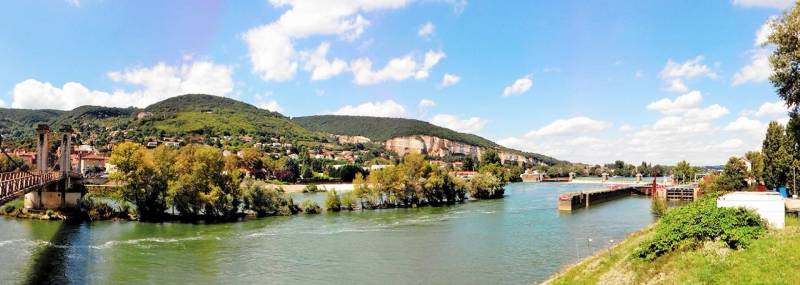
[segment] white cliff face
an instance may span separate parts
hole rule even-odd
[[[421,153],[436,157],[442,157],[453,154],[460,154],[477,158],[481,157],[485,150],[483,147],[476,146],[428,135],[416,135],[412,136],[396,137],[384,142],[384,147],[388,150],[393,151],[399,155],[403,156],[409,153]],[[498,154],[502,162],[509,161],[526,162],[534,165],[535,161],[531,158],[527,158],[518,154],[503,151],[499,151]]]
[[[372,141],[369,138],[361,136],[353,136],[337,135],[336,137],[337,141],[341,144],[348,144],[348,143],[352,144],[363,143],[368,143]]]

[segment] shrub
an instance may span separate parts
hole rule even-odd
[[[333,190],[326,191],[324,204],[327,211],[333,211],[337,212],[341,210],[342,204],[340,198],[335,189]]]
[[[314,184],[307,184],[303,190],[303,193],[309,193],[318,192],[319,190],[319,188]]]
[[[255,212],[257,216],[261,217],[269,215],[280,214],[279,208],[288,204],[285,200],[284,193],[278,188],[272,187],[261,181],[247,180],[242,185],[244,208]],[[286,211],[290,214],[291,214],[291,211]]]
[[[321,209],[318,203],[314,201],[309,199],[305,199],[300,203],[299,208],[306,214],[317,214],[321,212]]]
[[[487,199],[502,198],[504,194],[503,183],[495,176],[489,173],[476,173],[466,183],[467,192],[472,199]]]
[[[358,197],[357,199],[356,194],[354,191],[350,191],[341,195],[340,201],[341,205],[341,209],[349,210],[352,211],[355,207],[357,203]]]
[[[757,214],[750,210],[742,208],[717,208],[715,198],[712,196],[703,198],[693,203],[668,211],[663,217],[655,229],[655,234],[653,238],[642,243],[634,252],[634,256],[646,260],[652,260],[671,251],[683,248],[693,248],[705,241],[722,241],[729,247],[733,249],[746,248],[752,240],[757,239],[765,232],[765,223]]]

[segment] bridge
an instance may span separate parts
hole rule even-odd
[[[53,169],[50,165],[49,138],[50,130],[47,125],[41,124],[37,128],[37,138],[36,170],[30,171],[19,170],[12,172],[0,173],[0,205],[4,204],[25,195],[25,209],[52,209],[77,207],[83,193],[71,191],[72,182],[81,179],[81,175],[71,171],[71,160],[70,162],[72,129],[66,125],[59,129],[61,152],[58,158],[58,170]]]

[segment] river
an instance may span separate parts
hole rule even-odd
[[[506,198],[498,200],[476,201],[453,206],[336,213],[287,217],[270,217],[243,222],[211,225],[174,223],[104,222],[73,224],[54,222],[0,218],[0,257],[4,266],[0,273],[0,284],[40,283],[46,281],[62,284],[428,284],[529,284],[542,281],[565,266],[621,240],[627,235],[653,222],[650,199],[639,197],[624,198],[569,213],[559,213],[557,206],[558,193],[600,187],[592,184],[538,183],[529,184],[515,183],[507,186]],[[295,203],[305,196],[322,201],[322,194],[296,194]]]

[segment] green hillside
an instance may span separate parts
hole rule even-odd
[[[522,154],[528,157],[532,157],[549,164],[555,164],[564,162],[548,156],[535,153],[530,153],[506,148],[480,136],[458,132],[422,121],[413,119],[355,116],[323,115],[299,117],[291,119],[301,126],[312,131],[351,136],[363,136],[375,141],[384,141],[394,137],[416,135],[429,135],[476,146],[501,149]]]
[[[193,94],[179,96],[164,100],[147,107],[143,110],[153,114],[141,123],[146,127],[151,127],[155,130],[174,135],[193,134],[237,135],[242,134],[249,134],[279,136],[307,139],[314,138],[315,134],[304,129],[279,113],[261,109],[249,104],[232,99],[218,96]]]

